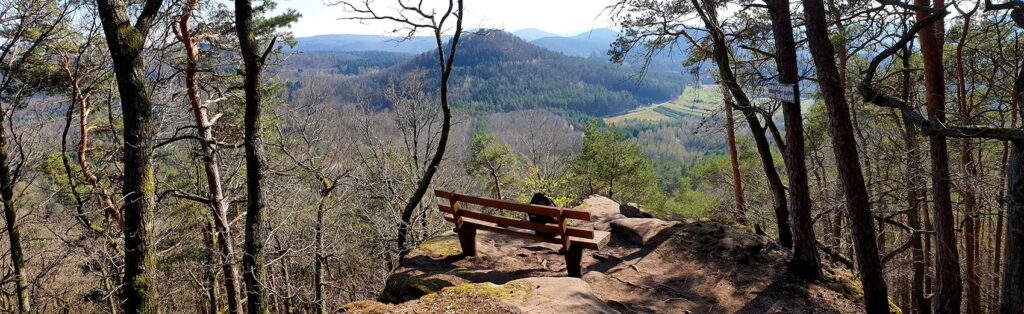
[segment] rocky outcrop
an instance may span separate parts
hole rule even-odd
[[[653,218],[653,216],[642,208],[641,206],[635,203],[626,203],[619,206],[619,212],[626,217],[631,218]]]
[[[534,277],[515,280],[502,284],[496,284],[487,282],[463,284],[444,288],[412,301],[396,305],[373,301],[359,301],[344,305],[343,311],[353,313],[449,313],[448,309],[456,309],[460,312],[473,313],[619,313],[594,294],[589,284],[581,279],[568,277]]]
[[[626,217],[637,214],[607,198],[595,195],[587,198],[578,209],[590,210],[593,220],[578,225],[612,232],[611,243],[600,251],[584,250],[582,261],[582,279],[566,277],[565,258],[558,253],[560,245],[516,238],[480,230],[477,235],[477,256],[462,256],[457,237],[450,232],[425,242],[408,254],[399,267],[387,280],[386,288],[377,301],[361,301],[346,305],[343,311],[357,313],[438,313],[461,312],[485,313],[600,313],[630,312],[715,313],[855,313],[863,311],[854,297],[846,296],[828,282],[855,282],[851,274],[832,273],[829,278],[849,277],[849,279],[809,283],[786,272],[786,253],[770,243],[770,239],[712,221],[669,222],[654,218]]]
[[[642,246],[645,245],[663,230],[675,225],[675,223],[653,218],[622,218],[614,220],[610,223],[613,236],[622,239],[636,245]]]
[[[606,197],[598,195],[591,195],[586,199],[575,209],[585,210],[591,213],[591,222],[582,222],[580,226],[592,227],[596,230],[605,231],[611,230],[610,223],[614,220],[627,217],[620,213],[618,203]]]

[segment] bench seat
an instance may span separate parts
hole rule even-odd
[[[472,225],[479,229],[515,237],[549,243],[558,244],[562,244],[562,240],[560,235],[547,236],[543,234],[528,233],[529,229],[524,229],[516,230],[504,227],[500,227],[495,223],[464,217],[462,223]],[[594,238],[582,238],[570,236],[571,246],[578,246],[585,249],[599,250],[606,246],[610,239],[610,232],[602,231],[592,231]],[[447,213],[444,217],[445,221],[454,222],[454,217]],[[558,227],[553,225],[550,226]]]
[[[570,276],[581,277],[581,270],[582,253],[583,249],[599,250],[606,246],[610,239],[610,233],[571,225],[570,219],[585,221],[591,221],[591,215],[589,211],[532,204],[522,204],[508,201],[461,194],[449,191],[435,190],[435,195],[448,201],[447,205],[439,201],[438,207],[447,221],[454,223],[454,230],[458,235],[463,256],[476,256],[476,243],[475,238],[477,230],[484,230],[505,235],[534,241],[562,245],[558,252],[565,255],[567,272]],[[463,204],[474,205],[486,208],[515,211],[535,216],[544,216],[549,217],[558,224],[536,222],[495,215],[487,214],[467,208]]]

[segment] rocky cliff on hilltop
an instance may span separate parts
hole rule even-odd
[[[399,269],[390,276],[379,300],[356,302],[346,305],[345,310],[357,313],[486,313],[505,312],[548,313],[861,313],[859,288],[847,270],[827,271],[825,278],[817,282],[807,282],[792,275],[785,267],[785,252],[769,239],[718,223],[707,221],[670,222],[644,216],[638,206],[622,206],[605,197],[592,196],[577,208],[590,211],[594,219],[585,225],[612,232],[612,241],[603,251],[584,251],[582,279],[567,277],[563,257],[557,254],[558,245],[528,241],[488,232],[477,234],[477,256],[463,257],[455,234],[445,234],[424,243],[403,260]]]

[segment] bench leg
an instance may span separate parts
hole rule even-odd
[[[475,243],[476,227],[465,225],[457,231],[458,236],[461,248],[464,256],[476,256],[476,241]]]
[[[581,277],[581,266],[582,254],[583,248],[570,246],[569,250],[565,253],[566,265],[567,271],[569,276],[579,278]]]

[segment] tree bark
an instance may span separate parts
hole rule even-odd
[[[240,48],[240,53],[244,62],[244,80],[245,102],[244,125],[244,149],[245,153],[247,198],[245,228],[244,251],[242,263],[244,281],[246,285],[247,305],[247,313],[254,314],[266,313],[264,277],[263,251],[266,232],[264,224],[265,206],[263,187],[263,172],[265,165],[265,158],[263,150],[263,133],[261,121],[262,107],[262,75],[264,60],[256,41],[254,29],[252,0],[235,0],[235,26]]]
[[[907,119],[901,119],[904,129],[903,136],[904,146],[906,150],[906,172],[905,179],[908,214],[908,226],[914,229],[911,241],[911,250],[912,276],[910,296],[913,313],[931,313],[931,305],[925,296],[926,260],[927,258],[921,233],[920,205],[925,196],[915,175],[920,173],[921,158],[917,141],[918,132],[915,125]],[[902,92],[903,99],[911,99],[912,85],[910,70],[910,50],[906,48],[901,56],[902,65],[904,69]]]
[[[964,246],[966,251],[966,258],[964,267],[967,285],[967,299],[965,312],[969,314],[981,313],[981,296],[978,273],[977,275],[978,237],[977,226],[981,224],[976,221],[978,206],[977,194],[975,190],[973,181],[978,176],[978,170],[973,157],[972,138],[962,138],[960,165],[966,179],[961,189],[961,195],[964,208],[963,226],[964,230]],[[970,124],[972,108],[968,101],[965,78],[965,70],[963,58],[963,50],[970,26],[972,16],[977,10],[972,10],[963,15],[964,20],[959,39],[955,52],[956,63],[957,97],[959,108],[960,124]]]
[[[824,5],[821,0],[802,0],[803,4],[809,48],[817,70],[817,75],[830,122],[829,130],[833,140],[833,147],[839,176],[845,194],[847,210],[853,235],[860,275],[865,297],[865,310],[869,313],[889,313],[887,288],[884,279],[884,271],[879,257],[869,200],[862,173],[852,127],[849,109],[844,96],[844,90],[839,81],[839,75],[835,60],[835,51],[831,44],[825,18]]]
[[[786,148],[783,152],[789,184],[790,205],[789,210],[793,217],[793,252],[792,269],[810,278],[817,278],[821,273],[821,265],[816,243],[811,212],[812,206],[810,195],[804,149],[804,137],[801,110],[799,102],[799,78],[796,49],[793,33],[789,0],[767,0],[768,10],[772,18],[772,27],[776,48],[776,62],[779,74],[779,82],[783,84],[792,84],[796,102],[782,102],[782,106],[786,129],[785,138]]]
[[[1024,141],[1011,141],[1011,148],[1008,160],[1007,174],[1006,243],[1005,259],[1003,269],[1000,312],[1005,314],[1018,313],[1024,313]],[[1024,68],[1019,68],[1014,86],[1014,111],[1024,119],[1024,111],[1020,110],[1024,105]]]
[[[443,24],[433,28],[438,57],[438,65],[440,70],[441,78],[439,95],[442,112],[442,128],[437,147],[433,157],[425,169],[423,177],[419,181],[416,188],[403,209],[397,239],[397,245],[399,252],[399,258],[404,257],[408,250],[405,246],[407,241],[411,219],[415,210],[419,205],[427,191],[440,163],[443,159],[447,146],[451,125],[452,112],[449,103],[448,86],[451,75],[459,41],[462,32],[463,12],[463,0],[458,0],[453,4],[450,0],[448,10],[444,17],[447,18],[454,8],[456,23],[453,36],[450,40],[450,47],[447,52],[444,47],[442,31]]]
[[[152,272],[156,267],[152,247],[151,221],[155,200],[152,160],[153,137],[152,106],[144,72],[145,68],[142,56],[145,41],[154,18],[162,4],[163,0],[147,0],[133,27],[129,22],[124,3],[118,2],[112,3],[108,0],[97,0],[97,7],[112,60],[121,102],[124,129],[123,133],[124,141],[123,158],[124,168],[122,192],[124,200],[124,226],[125,258],[123,287],[124,299],[124,308],[127,313],[157,313],[157,293],[153,283]]]
[[[216,244],[219,252],[223,257],[222,266],[225,279],[224,284],[227,296],[228,313],[240,313],[241,309],[239,273],[237,269],[234,248],[234,242],[227,216],[228,205],[223,192],[223,186],[219,169],[218,142],[213,133],[213,123],[208,116],[208,107],[203,105],[199,95],[198,72],[198,50],[192,37],[189,22],[198,1],[190,0],[179,20],[178,30],[176,34],[186,53],[186,90],[197,131],[198,140],[207,184],[207,191],[212,212],[213,222],[216,230],[214,234],[217,238]]]
[[[6,231],[8,236],[13,270],[13,276],[10,280],[14,282],[18,304],[19,313],[31,313],[29,289],[25,272],[24,253],[23,253],[17,205],[15,201],[14,187],[16,180],[10,164],[9,145],[7,130],[4,126],[8,117],[6,113],[0,111],[0,194],[2,198],[4,215],[6,223]]]
[[[787,248],[792,246],[792,234],[789,225],[789,214],[786,202],[786,195],[785,188],[775,167],[770,145],[765,134],[766,130],[758,118],[758,113],[742,88],[731,69],[730,53],[725,36],[718,24],[716,11],[713,5],[701,6],[698,0],[692,0],[692,4],[696,7],[698,12],[707,28],[712,39],[714,59],[723,85],[727,87],[728,94],[734,99],[733,107],[742,111],[750,129],[761,161],[772,197],[780,244]],[[772,123],[769,119],[766,123]]]
[[[935,313],[960,314],[962,291],[959,257],[954,227],[955,223],[950,194],[950,175],[948,163],[948,150],[945,136],[933,135],[930,139],[929,147],[931,163],[933,205],[932,206],[935,231],[935,286],[933,299]],[[924,66],[924,74],[928,119],[938,123],[945,123],[945,86],[942,58],[941,24],[934,23],[924,27],[919,33],[920,48]],[[917,12],[915,16],[918,21],[928,18],[930,14],[926,12]],[[930,7],[929,0],[914,0],[916,6]]]
[[[734,213],[734,218],[736,222],[743,225],[747,225],[744,194],[742,184],[742,180],[739,167],[738,155],[735,136],[735,126],[732,101],[727,88],[723,83],[721,87],[724,99],[725,107],[727,138],[728,149],[730,157],[734,192],[736,207]]]

